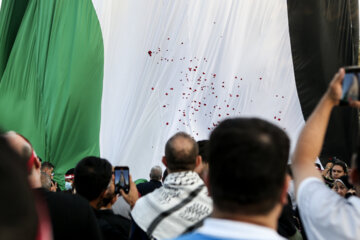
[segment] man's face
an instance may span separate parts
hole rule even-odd
[[[43,171],[48,175],[52,178],[50,179],[53,179],[53,173],[52,175],[54,168],[45,168]]]
[[[337,179],[340,178],[340,177],[345,175],[345,173],[342,167],[343,166],[338,165],[334,165],[332,169],[332,175],[333,179]]]

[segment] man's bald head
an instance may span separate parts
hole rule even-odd
[[[165,155],[167,163],[167,166],[170,171],[183,171],[194,170],[196,163],[196,159],[198,155],[199,150],[196,142],[191,136],[183,132],[179,132],[169,139],[166,144],[165,149]]]
[[[31,157],[32,151],[32,146],[21,136],[15,132],[11,131],[8,132],[4,134],[4,135],[12,149],[14,149],[19,155],[25,159],[29,159]]]

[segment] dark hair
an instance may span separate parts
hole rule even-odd
[[[54,166],[52,163],[48,162],[43,162],[41,165],[41,170],[44,170],[46,168],[50,169],[55,167]]]
[[[74,174],[75,169],[73,168],[72,168],[68,170],[67,171],[65,174],[66,175]]]
[[[274,125],[261,119],[253,118],[236,118],[223,121],[212,133],[210,139],[209,172],[211,192],[215,206],[221,211],[232,213],[236,213],[254,215],[266,214],[271,211],[279,199],[285,180],[289,151],[290,142],[288,137],[281,129]]]
[[[87,199],[87,200],[91,201],[99,197],[102,192],[106,190],[109,184],[110,180],[112,176],[112,167],[110,163],[105,159],[100,158],[91,156],[92,157],[86,157],[79,162],[75,168],[74,185],[77,193],[81,195]]]
[[[198,155],[199,150],[197,144],[193,138],[189,135],[183,132],[179,132],[170,138],[167,142],[165,148],[165,155],[167,162],[167,166],[170,171],[182,171],[193,170],[196,165],[196,159]]]
[[[332,170],[336,165],[341,166],[346,176],[347,174],[348,176],[348,168],[346,163],[339,159],[336,159],[333,163],[333,165],[331,169],[331,172],[329,173],[332,173]]]
[[[38,221],[34,197],[28,184],[27,159],[21,156],[11,148],[5,136],[0,136],[0,191],[2,194],[0,200],[0,205],[3,207],[0,215],[0,227],[1,239],[35,239],[37,231],[37,227]]]
[[[202,140],[197,142],[199,150],[199,154],[202,158],[202,160],[204,163],[208,163],[208,160],[209,156],[208,158],[209,153],[208,155],[209,149],[209,140]]]

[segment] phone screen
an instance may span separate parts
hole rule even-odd
[[[359,91],[360,83],[359,85],[360,75],[360,68],[358,67],[349,67],[345,68],[345,74],[344,79],[342,85],[342,93],[341,102],[346,104],[351,100],[359,100]]]
[[[128,193],[129,191],[130,186],[129,183],[129,168],[125,166],[116,166],[114,170],[115,178],[115,192],[118,193],[120,192],[120,189],[123,189],[125,193]]]

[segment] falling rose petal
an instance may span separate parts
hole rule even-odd
[[[278,122],[279,121],[282,119],[278,118]]]
[[[213,78],[217,77],[216,76],[216,74],[213,74]]]
[[[154,87],[152,87],[151,90],[154,90]]]
[[[218,114],[219,117],[221,117],[221,114]]]
[[[148,53],[151,58],[152,55],[152,51],[149,50]]]
[[[170,90],[173,90],[173,88],[170,88]]]
[[[204,75],[205,75],[205,72],[201,73]]]
[[[166,96],[168,96],[168,93],[165,93]]]
[[[192,69],[192,68],[188,68],[190,72]]]
[[[168,121],[167,123],[166,121],[166,125],[169,125]]]
[[[163,105],[164,109],[166,106],[167,105]]]
[[[262,80],[261,76],[259,79],[260,80]]]
[[[169,36],[167,39],[168,40],[170,40]]]
[[[275,119],[278,117],[274,116],[274,120]]]
[[[229,107],[229,105],[226,106]]]
[[[208,129],[209,130],[211,130],[210,126]]]
[[[239,97],[239,95],[236,95],[236,97]]]

